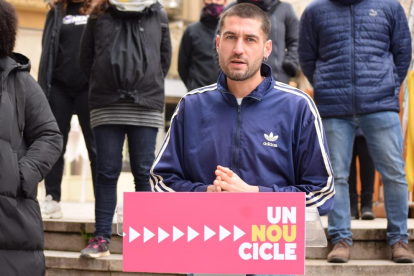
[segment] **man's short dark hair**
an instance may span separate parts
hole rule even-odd
[[[0,59],[6,56],[10,56],[13,54],[13,50],[15,45],[17,30],[18,25],[18,21],[16,13],[14,7],[9,3],[4,0],[0,0]]]
[[[220,35],[224,25],[224,21],[226,17],[234,16],[242,18],[256,19],[262,22],[262,30],[264,34],[264,41],[267,41],[269,37],[271,26],[270,19],[262,9],[253,4],[247,3],[243,3],[234,5],[224,12],[221,17],[219,23]]]

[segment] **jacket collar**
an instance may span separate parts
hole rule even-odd
[[[266,94],[274,88],[275,82],[272,76],[272,70],[270,66],[264,63],[262,63],[260,71],[261,75],[265,77],[263,81],[245,98],[252,98],[256,100],[261,101]],[[218,80],[217,87],[219,91],[223,93],[226,97],[226,99],[236,103],[235,97],[229,92],[227,84],[227,78],[225,74],[221,70]]]
[[[352,5],[357,3],[363,0],[332,0],[340,3],[342,3],[344,5]]]
[[[160,3],[156,2],[149,7],[145,9],[141,12],[135,11],[122,11],[117,9],[114,5],[110,4],[108,8],[108,9],[115,17],[120,18],[139,18],[148,15],[149,13],[158,11],[162,9],[162,5]]]
[[[63,18],[65,15],[63,11],[63,4],[60,2],[56,3],[53,7],[54,11],[54,13],[57,15]]]
[[[277,0],[260,0],[262,1],[254,0],[237,0],[237,1],[238,4],[243,3],[248,3],[253,4],[257,6],[266,12],[270,10],[281,1]]]

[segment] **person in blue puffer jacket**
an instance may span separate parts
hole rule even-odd
[[[411,61],[411,39],[406,17],[403,9],[397,0],[315,0],[308,6],[302,16],[300,24],[299,57],[302,70],[314,88],[314,99],[322,118],[327,137],[335,179],[336,196],[333,209],[329,216],[328,232],[331,237],[334,248],[328,256],[328,262],[348,262],[350,255],[350,247],[352,243],[352,233],[350,229],[350,206],[348,192],[348,182],[354,138],[357,127],[361,128],[364,133],[370,154],[374,161],[376,169],[380,172],[384,184],[385,206],[388,220],[387,241],[392,248],[392,259],[396,262],[414,262],[414,257],[408,248],[407,220],[408,210],[407,184],[404,171],[404,161],[402,157],[403,142],[399,116],[399,91]]]

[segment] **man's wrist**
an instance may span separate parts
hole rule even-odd
[[[251,185],[249,186],[250,188],[250,192],[259,192],[259,188],[260,187]]]
[[[208,187],[210,186],[206,185],[200,185],[202,186],[197,186],[194,190],[194,192],[205,192],[207,191],[208,193]]]

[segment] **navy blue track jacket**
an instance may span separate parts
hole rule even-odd
[[[285,84],[274,81],[270,67],[262,63],[261,72],[265,78],[262,83],[238,104],[235,96],[228,91],[225,74],[221,73],[217,83],[190,92],[182,98],[173,115],[170,128],[160,151],[152,167],[150,181],[154,192],[205,192],[215,179],[215,172],[217,165],[229,167],[247,183],[258,186],[261,192],[306,192],[306,207],[317,207],[321,215],[327,214],[333,207],[334,189],[333,177],[325,135],[319,114],[311,98],[303,92]]]

